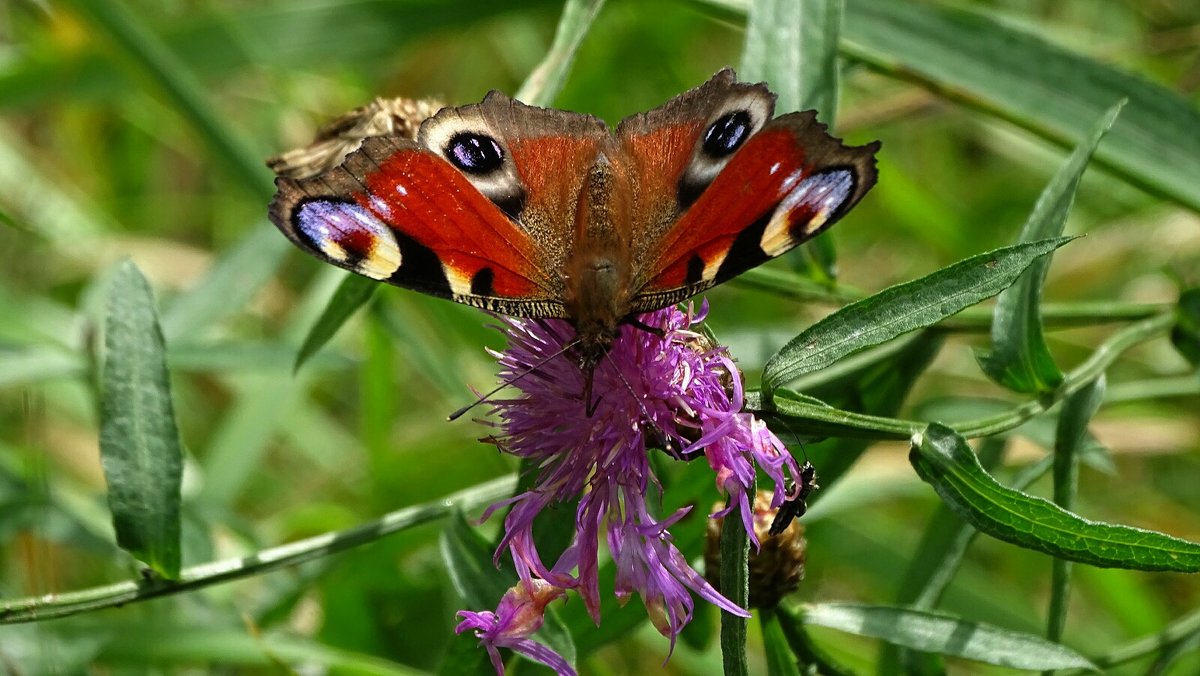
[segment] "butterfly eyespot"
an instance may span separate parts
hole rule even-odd
[[[738,110],[723,115],[710,125],[704,136],[702,148],[706,154],[716,157],[723,157],[732,153],[739,148],[749,135],[751,128],[751,118],[749,112],[744,110]]]
[[[445,151],[448,160],[458,168],[463,171],[470,174],[485,174],[493,172],[502,166],[504,159],[504,153],[500,145],[492,138],[486,135],[468,132],[462,132],[453,136],[447,144]]]

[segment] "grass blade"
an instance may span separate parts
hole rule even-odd
[[[1042,289],[1050,261],[1049,255],[1034,262],[1013,285],[999,295],[993,314],[991,353],[977,355],[978,362],[985,373],[1000,385],[1022,393],[1039,393],[1051,391],[1062,382],[1062,373],[1054,362],[1044,338],[1040,313]],[[1121,102],[1109,109],[1084,142],[1079,145],[1043,191],[1022,231],[1019,242],[1027,242],[1061,236],[1082,175],[1101,140],[1114,123],[1125,102]]]
[[[832,126],[838,94],[838,44],[843,12],[843,0],[757,0],[748,6],[746,33],[739,75],[745,81],[768,81],[777,96],[776,109],[781,112],[814,109],[820,112],[820,120]],[[815,267],[813,271],[822,281],[831,282],[836,279],[836,252],[831,238],[824,234],[804,246],[805,260]]]
[[[346,321],[360,308],[371,300],[379,286],[379,281],[348,273],[343,279],[320,315],[307,334],[296,357],[293,370],[298,371],[303,364],[332,338]]]
[[[1058,421],[1053,460],[1054,503],[1066,510],[1072,509],[1078,482],[1079,456],[1086,439],[1088,424],[1103,401],[1106,383],[1105,376],[1101,377],[1074,393],[1064,401]],[[1047,623],[1047,638],[1056,642],[1061,642],[1065,626],[1070,587],[1071,561],[1055,558],[1052,563],[1051,592]]]
[[[923,83],[942,94],[1014,122],[1067,147],[1076,136],[1079,119],[1097,119],[1116,101],[1127,97],[1131,103],[1095,158],[1106,168],[1135,184],[1200,211],[1200,140],[1200,110],[1172,91],[1065,49],[978,12],[909,3],[848,0],[843,39],[844,52],[882,71]]]
[[[234,177],[255,197],[265,201],[273,193],[273,185],[262,160],[262,154],[245,139],[232,131],[210,104],[204,87],[194,75],[154,32],[147,27],[140,17],[115,0],[68,0],[69,4],[91,23],[99,32],[107,35],[159,88],[170,102],[197,131],[218,159],[223,162]]]

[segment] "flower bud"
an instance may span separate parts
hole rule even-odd
[[[767,491],[757,491],[754,503],[754,529],[761,547],[756,551],[751,547],[749,558],[749,608],[773,607],[786,595],[796,590],[804,576],[804,566],[806,555],[806,543],[803,525],[794,520],[777,535],[771,535],[769,531],[778,510],[770,508],[772,494]],[[709,520],[705,553],[705,578],[715,586],[719,584],[720,572],[720,534],[725,518]],[[724,503],[719,503],[713,507],[715,512],[724,509]]]

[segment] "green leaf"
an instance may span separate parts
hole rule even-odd
[[[739,77],[747,81],[767,81],[777,96],[777,110],[784,112],[813,109],[821,112],[821,120],[831,123],[835,113],[838,79],[837,49],[844,4],[841,0],[758,0],[748,5],[746,31]]]
[[[770,610],[776,617],[782,631],[788,642],[792,652],[796,655],[806,673],[824,674],[828,676],[854,676],[854,671],[837,662],[818,645],[806,632],[802,615],[795,606],[782,605]]]
[[[298,371],[303,364],[332,338],[341,327],[354,313],[371,299],[380,285],[378,281],[353,274],[348,274],[344,278],[318,318],[307,334],[296,357],[293,370]]]
[[[1010,246],[974,256],[914,281],[894,286],[845,307],[813,325],[792,340],[766,363],[763,374],[763,392],[768,394],[798,376],[826,367],[847,355],[883,342],[913,330],[929,326],[999,292],[1013,283],[1033,261],[1068,242],[1071,238],[1060,238]]]
[[[801,90],[802,45],[801,41],[802,3],[794,0],[757,0],[746,4],[746,26],[742,57],[739,69],[739,77],[747,82],[767,81],[777,96],[777,107],[782,111],[800,110]]]
[[[874,637],[902,647],[925,652],[954,656],[1000,666],[1030,670],[1081,669],[1096,670],[1095,665],[1074,651],[1036,636],[963,620],[951,615],[894,607],[847,603],[824,603],[803,606],[801,615],[806,624],[827,627],[860,636]]]
[[[748,575],[749,539],[741,521],[741,506],[736,505],[723,519],[720,536],[720,591],[728,600],[742,608],[748,607]],[[724,674],[728,676],[743,676],[749,673],[746,656],[747,620],[722,609],[720,634]],[[755,491],[751,488],[747,493],[753,497]]]
[[[959,570],[968,547],[979,531],[956,515],[944,502],[934,512],[926,524],[913,556],[905,569],[895,599],[896,604],[916,610],[928,610],[935,607]],[[900,648],[892,644],[886,644],[880,654],[881,673],[892,673],[898,667],[901,673],[921,673],[926,670],[923,665],[932,661],[937,661],[937,657]],[[984,439],[978,452],[983,467],[990,469],[1002,460],[1007,442],[1006,437],[998,435]]]
[[[1200,211],[1200,133],[1200,110],[1184,98],[1163,87],[1065,49],[980,12],[910,3],[848,0],[842,46],[844,53],[887,73],[922,83],[939,93],[1011,121],[1067,147],[1077,137],[1079,121],[1099,118],[1115,101],[1128,97],[1130,105],[1095,158],[1102,166],[1136,184]]]
[[[1003,486],[984,471],[964,440],[950,428],[934,423],[915,438],[909,459],[921,478],[932,485],[945,502],[962,517],[981,531],[1003,541],[1058,557],[1091,565],[1153,571],[1164,570],[1186,572],[1200,572],[1200,544],[1133,527],[1094,522],[1067,511],[1048,501]]]
[[[1043,393],[1051,391],[1063,381],[1062,373],[1054,362],[1044,338],[1040,313],[1042,291],[1050,261],[1050,255],[1034,262],[1013,285],[999,294],[993,314],[991,353],[977,355],[977,359],[984,372],[1000,385],[1021,393]],[[1045,188],[1023,228],[1019,241],[1028,242],[1061,236],[1083,173],[1100,141],[1112,126],[1124,104],[1124,100],[1108,110],[1083,143],[1079,145]]]
[[[439,539],[439,549],[447,572],[456,591],[470,610],[481,610],[495,607],[503,595],[516,581],[515,573],[501,571],[493,564],[491,548],[484,538],[468,523],[460,510],[456,510],[447,520]],[[453,641],[439,669],[439,674],[474,674],[481,676],[495,672],[484,648],[471,635],[462,635]]]
[[[102,393],[100,443],[101,458],[108,489],[108,498],[118,545],[142,561],[163,578],[177,579],[180,569],[180,493],[182,473],[182,448],[174,414],[164,343],[150,286],[135,265],[127,260],[119,264],[113,280],[105,328],[105,357],[101,380]]]
[[[766,658],[768,676],[801,676],[798,661],[790,646],[780,622],[778,613],[773,609],[764,608],[759,611],[759,616]]]
[[[837,408],[877,416],[893,416],[898,413],[910,390],[938,354],[943,342],[942,336],[931,332],[919,332],[855,354],[822,371],[811,373],[794,382],[795,388]],[[805,444],[804,453],[820,471],[821,486],[833,486],[871,444],[867,439],[836,436],[827,440]],[[777,435],[795,429],[807,437],[811,431],[804,421],[785,417],[773,412],[764,414],[770,424],[778,418],[782,424],[772,425]],[[815,499],[819,500],[824,492],[818,492]]]
[[[931,516],[922,534],[914,555],[902,578],[896,598],[898,604],[922,610],[934,608],[957,571],[968,545],[978,531],[960,518],[943,503]],[[979,454],[982,462],[989,467],[997,463],[1002,459],[1006,441],[1002,436],[985,438]]]
[[[604,4],[604,0],[566,0],[551,48],[539,64],[520,87],[514,98],[532,105],[549,106],[561,90],[584,38]]]
[[[1193,366],[1200,367],[1200,288],[1192,288],[1182,292],[1175,313],[1176,321],[1171,331],[1171,341],[1176,350]]]

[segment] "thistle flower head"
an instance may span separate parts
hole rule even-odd
[[[550,358],[574,340],[575,330],[565,321],[503,318],[509,349],[495,354],[501,365],[500,380],[514,382],[520,393],[515,397],[494,401],[498,433],[490,438],[501,450],[532,461],[539,470],[534,487],[488,510],[485,517],[502,505],[511,505],[496,556],[511,554],[522,583],[542,583],[562,591],[576,590],[594,621],[600,623],[599,544],[604,539],[617,570],[614,592],[622,601],[637,592],[656,628],[673,643],[693,615],[694,595],[735,615],[748,616],[747,612],[724,597],[693,568],[674,543],[669,530],[690,508],[659,516],[648,499],[651,486],[661,489],[649,463],[648,448],[662,447],[675,457],[689,459],[702,455],[715,473],[716,488],[727,495],[729,507],[714,516],[722,516],[738,505],[748,533],[757,548],[750,498],[757,467],[774,483],[772,502],[776,508],[789,496],[784,486],[803,486],[795,459],[763,423],[744,411],[741,377],[727,352],[693,329],[706,313],[704,305],[698,312],[673,307],[641,315],[638,322],[660,332],[626,325],[593,372],[593,402],[583,400],[587,375],[569,358]],[[533,520],[544,508],[562,503],[575,505],[576,534],[568,548],[552,563],[544,560],[533,537]]]

